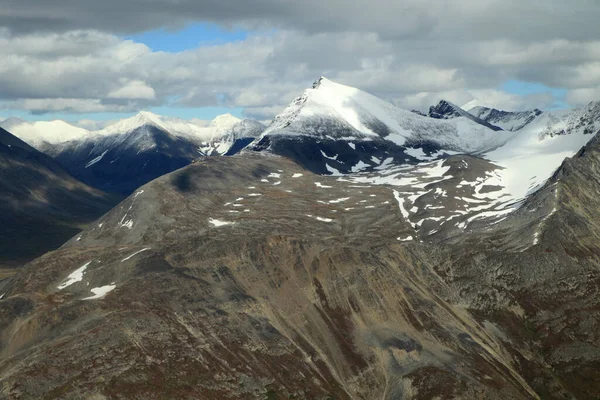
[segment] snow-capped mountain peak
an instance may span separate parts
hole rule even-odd
[[[38,149],[48,144],[52,145],[66,142],[72,140],[82,139],[89,134],[88,130],[73,125],[62,120],[40,121],[29,122],[16,117],[12,117],[0,122],[0,127],[8,131],[30,145]]]
[[[216,117],[211,121],[210,125],[217,128],[229,128],[238,123],[242,120],[234,116],[229,113],[225,113],[227,114],[223,114]]]
[[[172,135],[200,141],[207,141],[214,140],[223,135],[242,120],[230,114],[219,115],[207,124],[200,121],[191,121],[173,117],[160,116],[148,111],[143,111],[131,117],[117,122],[95,133],[102,135],[124,134],[129,133],[146,126],[151,126],[172,134]]]
[[[494,131],[502,130],[476,118],[453,104],[451,107],[460,110],[459,118],[441,120],[423,116],[407,110],[400,109],[388,102],[356,88],[336,83],[322,76],[310,88],[306,90],[272,121],[261,137],[278,135],[297,136],[307,136],[332,140],[385,140],[401,146],[427,142],[446,149],[465,152],[478,152],[496,147],[508,140],[509,136]]]
[[[144,126],[152,126],[167,131],[171,130],[172,126],[168,125],[181,125],[172,131],[176,134],[182,132],[182,125],[197,126],[193,123],[175,118],[168,118],[157,115],[148,111],[142,111],[132,117],[121,120],[103,129],[95,132],[101,135],[108,135],[129,133]]]
[[[433,118],[442,119],[448,119],[463,116],[462,109],[454,104],[449,102],[445,100],[441,100],[438,104],[429,108],[429,116]]]

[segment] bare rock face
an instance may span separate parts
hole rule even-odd
[[[0,396],[23,399],[137,399],[160,398],[197,399],[402,399],[535,399],[594,398],[599,391],[599,237],[597,193],[600,159],[595,139],[573,159],[565,162],[557,174],[517,212],[499,223],[470,230],[461,236],[448,232],[430,237],[415,231],[413,222],[404,218],[392,187],[312,174],[286,158],[252,152],[224,158],[205,158],[141,187],[94,225],[56,251],[35,260],[12,279],[0,282]],[[455,169],[465,161],[459,156],[444,161]]]

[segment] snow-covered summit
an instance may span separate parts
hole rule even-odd
[[[242,124],[243,120],[228,113],[215,117],[212,121],[192,120],[184,120],[179,118],[160,116],[147,111],[143,111],[132,117],[120,121],[101,130],[93,133],[106,136],[106,135],[125,134],[135,131],[144,127],[154,127],[173,135],[204,144],[211,143],[224,139],[227,142],[231,142],[235,135],[232,131],[242,131],[240,124],[247,127],[247,124]],[[253,137],[257,137],[254,126],[252,132],[247,134]],[[245,132],[239,132],[243,136]]]
[[[46,144],[50,145],[63,143],[68,141],[81,139],[87,136],[90,132],[83,128],[77,127],[61,120],[41,121],[29,122],[16,117],[12,117],[0,122],[0,127],[10,132],[30,145],[38,149]]]
[[[339,140],[373,140],[384,139],[398,145],[428,142],[449,150],[473,153],[489,150],[502,144],[511,136],[502,132],[496,132],[489,126],[476,122],[472,115],[462,115],[456,118],[445,120],[439,120],[422,116],[407,110],[400,109],[390,103],[358,89],[336,83],[323,76],[274,119],[261,137],[277,135],[294,135],[318,137]]]
[[[210,137],[210,131],[197,123],[177,118],[160,116],[147,111],[142,111],[134,116],[117,122],[101,130],[94,132],[99,135],[105,135],[123,134],[128,133],[145,126],[153,126],[177,136],[204,138]]]
[[[7,130],[9,128],[26,123],[27,123],[27,121],[18,117],[10,117],[2,121],[0,121],[0,126],[1,124],[2,128]]]
[[[210,125],[217,128],[229,128],[233,126],[241,121],[241,119],[234,116],[229,113],[225,113],[227,114],[223,114],[216,117],[211,121]]]
[[[213,131],[213,136],[201,144],[200,149],[205,155],[230,155],[232,151],[239,151],[248,145],[264,131],[266,127],[258,121],[246,119],[242,120],[229,114],[225,114],[214,119],[211,124]]]

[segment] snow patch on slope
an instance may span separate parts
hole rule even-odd
[[[82,300],[91,300],[100,299],[104,297],[110,292],[116,288],[116,285],[113,284],[100,287],[92,288],[91,291],[95,295],[88,297],[87,297]]]
[[[57,288],[61,290],[77,282],[78,282],[82,281],[84,273],[87,268],[91,263],[93,261],[90,261],[85,264],[71,273]]]

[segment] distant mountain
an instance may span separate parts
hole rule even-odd
[[[537,109],[526,111],[510,112],[486,107],[478,106],[468,110],[469,113],[478,118],[508,131],[517,131],[523,128],[542,114],[542,110]]]
[[[207,126],[201,126],[195,123],[174,118],[165,118],[145,111],[131,118],[121,121],[102,130],[92,133],[84,140],[72,141],[46,149],[47,153],[66,166],[75,177],[92,186],[106,191],[124,194],[130,194],[138,187],[160,176],[185,166],[202,155],[218,155],[233,154],[233,149],[240,151],[264,130],[264,126],[254,121],[241,120],[230,115],[219,116]],[[238,145],[240,140],[246,140],[245,145]]]
[[[89,135],[89,131],[85,129],[75,126],[61,120],[29,122],[16,117],[12,117],[0,122],[0,127],[11,133],[38,150],[42,150],[47,146],[66,142],[72,140],[80,140]]]
[[[257,121],[239,119],[229,114],[223,115],[206,124],[161,116],[148,112],[141,112],[135,116],[117,122],[101,130],[93,131],[77,128],[62,121],[53,121],[46,123],[30,123],[13,119],[4,121],[5,125],[20,133],[23,139],[60,162],[77,178],[94,187],[107,191],[123,194],[128,194],[141,185],[164,174],[180,168],[203,155],[232,155],[240,151],[261,134],[265,127]]]
[[[50,157],[38,151],[0,127],[0,267],[13,267],[18,266],[46,252],[57,248],[91,222],[110,209],[120,199],[89,187],[72,177],[67,170]]]
[[[244,148],[260,135],[266,128],[263,124],[257,121],[248,119],[242,120],[228,114],[216,117],[209,126],[213,131],[212,136],[201,145],[200,150],[207,155],[233,155],[240,151]]]
[[[89,185],[105,191],[127,195],[134,191],[138,187],[164,174],[183,167],[202,155],[199,148],[201,142],[192,138],[177,136],[153,125],[144,125],[125,133],[100,136],[81,141],[71,141],[62,146],[57,146],[46,151],[58,161],[67,167],[74,176]]]
[[[41,151],[51,151],[52,147],[71,141],[80,141],[90,139],[96,139],[100,136],[107,136],[128,133],[146,125],[157,128],[178,137],[182,137],[201,144],[202,153],[208,155],[223,155],[231,151],[232,144],[238,140],[245,140],[257,138],[266,127],[259,122],[247,119],[243,120],[228,114],[218,116],[212,121],[194,120],[190,121],[177,118],[161,116],[143,110],[135,116],[115,122],[100,130],[91,131],[73,125],[61,120],[29,122],[19,118],[13,117],[0,122],[0,127],[12,133],[27,143]]]
[[[445,100],[441,100],[437,105],[431,106],[427,115],[432,118],[439,119],[450,119],[463,117],[469,119],[494,131],[498,131],[503,130],[502,128],[494,125],[464,110],[458,106],[451,103]]]
[[[317,173],[346,173],[380,166],[384,162],[401,163],[438,158],[452,152],[479,154],[497,147],[506,142],[512,136],[463,111],[449,119],[436,119],[398,108],[387,102],[357,89],[335,83],[322,77],[276,117],[252,147],[256,150],[266,150],[294,158],[304,166]]]

